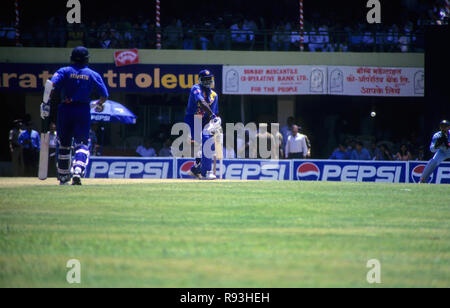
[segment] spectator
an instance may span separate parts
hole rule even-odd
[[[98,139],[95,130],[91,126],[89,133],[89,149],[92,156],[96,156],[97,155],[97,151],[99,147],[98,143]]]
[[[412,36],[412,25],[409,21],[404,27],[403,29],[403,33],[401,35],[398,40],[399,44],[399,48],[401,52],[408,52],[410,48],[411,43],[414,38]]]
[[[346,137],[345,142],[344,142],[348,152],[351,154],[354,149],[355,149],[356,145],[355,140],[354,140],[350,137]]]
[[[381,152],[379,148],[377,147],[375,142],[371,142],[370,146],[369,153],[372,158],[372,160],[376,160],[377,157],[381,156]]]
[[[332,154],[329,158],[329,159],[338,160],[349,160],[350,158],[350,154],[346,149],[345,145],[343,143],[339,143],[338,147]]]
[[[68,24],[67,33],[67,42],[66,47],[69,48],[73,48],[79,46],[83,46],[84,44],[84,26],[81,24]]]
[[[322,50],[324,47],[324,36],[321,35],[319,31],[319,28],[316,30],[313,26],[312,29],[310,33],[309,34],[310,37],[309,50],[313,52],[318,51],[322,51]]]
[[[156,153],[155,149],[151,146],[151,140],[147,138],[146,140],[145,138],[144,144],[139,146],[136,150],[136,154],[137,153],[142,157],[156,157]]]
[[[25,176],[37,176],[38,155],[40,148],[40,137],[38,132],[32,129],[32,123],[28,122],[26,130],[21,133],[18,140],[19,144],[22,145],[23,151],[24,170]]]
[[[284,148],[283,144],[284,144],[283,140],[283,136],[280,132],[276,132],[278,133],[273,137],[278,138],[276,139],[278,146],[278,158],[281,159],[285,157],[284,152]]]
[[[299,50],[300,48],[301,35],[300,31],[293,31],[291,32],[290,41],[291,45],[294,50]],[[308,50],[309,38],[309,34],[307,28],[308,27],[305,27],[303,35],[303,40],[304,50]]]
[[[231,33],[231,37],[234,48],[232,49],[247,49],[249,44],[248,43],[248,31],[244,30],[243,23],[244,22],[240,21],[239,22],[235,24],[230,27]]]
[[[418,150],[418,153],[415,160],[420,161],[426,161],[425,152],[425,148],[424,146],[420,146]]]
[[[99,36],[97,24],[94,20],[88,27],[86,33],[86,42],[88,47],[93,48],[98,48],[100,47],[99,40]]]
[[[228,32],[225,27],[223,23],[220,23],[218,27],[214,34],[213,39],[214,44],[216,49],[223,50],[228,50],[229,48],[229,41]]]
[[[164,143],[162,148],[161,149],[158,154],[159,157],[170,157],[174,156],[172,154],[171,143],[172,145],[171,139],[167,139]]]
[[[248,40],[250,44],[250,50],[253,50],[255,39],[255,32],[257,31],[257,27],[255,22],[252,20],[250,20],[244,19],[243,25],[243,29],[247,31],[246,32],[248,35]]]
[[[397,25],[394,24],[389,30],[386,38],[386,42],[388,45],[388,51],[397,51],[396,48],[398,41],[399,30],[397,26]]]
[[[56,152],[58,143],[57,136],[56,125],[53,123],[51,123],[49,129],[49,152],[48,173],[48,177],[55,177],[57,176],[56,163],[57,163],[56,156]]]
[[[393,156],[390,151],[388,146],[385,144],[383,143],[379,145],[380,153],[376,160],[389,161],[393,160]]]
[[[294,117],[291,116],[287,118],[287,125],[284,125],[281,129],[280,131],[283,137],[283,147],[284,149],[286,144],[289,134],[290,136],[292,129],[293,124],[294,126],[294,121],[295,121]]]
[[[368,52],[372,52],[373,50],[375,41],[373,32],[367,31],[366,31],[363,36],[362,41],[364,47],[363,50]]]
[[[23,160],[22,149],[19,143],[19,137],[23,131],[21,130],[22,126],[22,121],[18,119],[13,122],[13,127],[9,133],[9,146],[11,155],[13,176],[16,177],[23,175]]]
[[[358,26],[358,29],[354,30],[353,29],[351,33],[350,42],[352,47],[352,51],[360,51],[363,39],[362,33],[361,32],[362,30],[360,26]]]
[[[411,153],[408,148],[406,144],[402,144],[400,148],[400,151],[396,153],[395,158],[397,160],[401,161],[405,161],[412,160],[412,157]]]
[[[288,138],[285,149],[285,157],[289,159],[299,159],[306,158],[306,156],[308,152],[305,136],[298,133],[298,126],[293,124],[292,129],[292,133]]]
[[[181,48],[180,44],[182,41],[182,34],[183,34],[182,30],[181,23],[177,23],[177,21],[174,17],[171,22],[164,30],[164,35],[165,41],[164,48],[169,49],[177,49]]]
[[[259,130],[257,134],[258,144],[258,154],[259,152],[258,158],[269,159],[279,159],[278,153],[277,149],[272,147],[272,144],[275,144],[275,140],[274,136],[270,133],[268,132],[267,127],[267,123],[260,123],[259,128]],[[265,150],[266,152],[270,152],[269,157],[263,157],[268,155],[269,154],[262,155],[262,153],[260,153],[260,148],[261,144],[264,144],[264,141],[266,145]]]
[[[187,50],[193,50],[195,46],[195,41],[194,32],[192,28],[190,28],[184,32],[184,49]]]
[[[277,28],[272,37],[271,48],[271,50],[275,51],[279,50],[284,51],[289,51],[291,38],[289,34],[290,32],[291,34],[291,27],[289,23],[288,22],[285,26],[284,24],[280,23]]]
[[[223,150],[224,158],[228,159],[232,159],[236,158],[236,153],[234,149],[234,145],[232,144],[226,144],[226,136],[224,136],[224,143]]]
[[[357,140],[355,149],[352,151],[351,155],[351,159],[354,160],[371,160],[370,154],[369,154],[368,150],[363,147],[363,143],[360,141],[358,141]]]
[[[304,136],[307,147],[307,149],[308,149],[306,154],[306,158],[311,158],[311,144],[309,139],[307,135],[303,134],[299,134],[302,136]],[[299,127],[299,131],[302,131],[302,129],[303,128]]]

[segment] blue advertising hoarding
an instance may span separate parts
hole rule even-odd
[[[293,180],[316,181],[344,181],[367,182],[405,183],[407,166],[404,162],[367,161],[331,160],[293,160]]]
[[[165,93],[189,93],[190,88],[198,81],[198,73],[203,69],[208,69],[215,75],[215,89],[218,93],[222,93],[222,65],[183,65],[161,64],[136,64],[118,67],[113,64],[97,64],[93,63],[88,66],[101,74],[109,91],[114,92],[126,92]],[[41,92],[47,79],[51,78],[54,72],[61,67],[69,65],[68,63],[56,64],[0,63],[0,92]]]
[[[217,177],[222,172],[223,179],[236,180],[290,180],[290,161],[282,161],[243,159],[224,159],[223,164],[223,170],[220,170],[219,162],[217,165]],[[177,178],[192,178],[187,174],[194,163],[194,159],[177,159]]]
[[[406,162],[398,161],[393,162],[383,161],[295,160],[278,160],[236,159],[223,159],[223,170],[219,170],[221,165],[217,162],[217,177],[222,172],[223,179],[234,180],[283,180],[306,181],[338,181],[361,182],[401,183],[418,183],[424,168],[427,162],[413,161]],[[195,161],[191,158],[148,158],[126,157],[91,157],[90,161],[86,170],[86,178],[158,179],[193,179],[187,174]],[[443,162],[434,172],[430,178],[429,183],[442,184],[450,184],[450,162]]]
[[[445,162],[440,164],[438,168],[436,168],[430,177],[427,183],[444,184],[450,184],[450,162]],[[409,164],[408,177],[409,183],[419,183],[421,175],[427,163],[428,162],[412,161],[407,163]]]
[[[136,179],[166,179],[174,178],[174,159],[170,158],[144,158],[122,157],[91,157],[91,158],[86,170],[86,178],[105,178]]]

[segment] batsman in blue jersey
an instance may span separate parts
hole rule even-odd
[[[71,57],[71,65],[66,67],[60,68],[46,84],[45,89],[43,102],[41,105],[41,118],[44,119],[50,115],[50,105],[49,101],[53,91],[57,91],[61,93],[62,102],[58,105],[57,116],[58,156],[58,177],[61,185],[69,184],[72,177],[72,185],[81,185],[81,179],[89,160],[89,156],[88,141],[91,122],[90,107],[91,96],[94,91],[98,94],[100,98],[94,107],[100,112],[103,110],[103,104],[109,96],[108,91],[100,75],[96,72],[88,68],[89,54],[88,50],[84,47],[77,47],[73,49]],[[74,149],[73,165],[71,169],[71,153],[72,141]]]
[[[434,134],[432,140],[430,147],[430,151],[436,154],[431,159],[425,168],[421,177],[420,183],[427,183],[430,176],[438,165],[443,161],[450,158],[450,122],[446,120],[442,120],[440,124],[440,131]]]
[[[196,161],[189,173],[191,176],[203,179],[213,180],[217,177],[211,172],[212,162],[212,158],[204,153],[204,145],[212,136],[215,130],[221,127],[221,119],[217,116],[218,112],[218,94],[212,89],[214,86],[214,75],[208,70],[202,70],[199,74],[199,84],[194,85],[191,90],[186,111],[185,122],[189,125],[191,132],[191,138],[200,142],[201,139],[201,150],[195,153]],[[199,128],[195,131],[194,121],[202,122]],[[211,149],[215,150],[213,145]]]

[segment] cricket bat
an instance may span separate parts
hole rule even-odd
[[[216,161],[219,160],[220,162],[220,179],[222,179],[223,169],[222,170],[223,164],[223,133],[221,132],[214,134],[215,150],[216,154],[214,158],[214,174],[216,174]]]
[[[38,178],[41,180],[46,180],[48,176],[49,151],[49,147],[50,135],[48,131],[48,124],[49,120],[47,119],[42,121],[42,131],[40,137],[40,146],[39,163]]]

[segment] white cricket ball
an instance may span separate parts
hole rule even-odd
[[[376,116],[376,112],[374,111],[373,110],[370,114],[371,117],[375,117]]]

